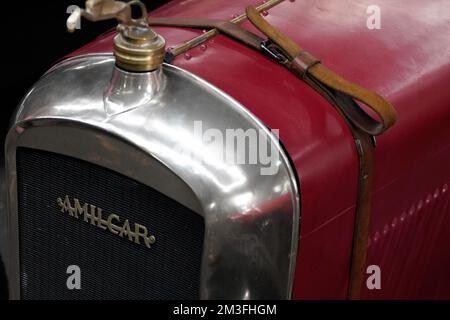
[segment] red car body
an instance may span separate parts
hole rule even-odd
[[[414,298],[450,298],[450,70],[450,3],[446,0],[421,1],[379,0],[378,5],[381,9],[381,30],[371,30],[366,26],[367,8],[373,2],[366,0],[333,1],[325,0],[299,0],[283,2],[267,12],[266,19],[319,58],[326,65],[343,76],[383,95],[397,108],[399,119],[395,127],[377,139],[369,247],[367,265],[379,265],[382,273],[382,290],[363,289],[362,297],[371,299]],[[343,120],[324,98],[283,68],[262,55],[221,34],[175,59],[173,64],[189,71],[211,83],[236,99],[271,128],[280,130],[280,138],[295,165],[300,180],[301,198],[301,224],[299,249],[293,294],[293,299],[345,299],[348,290],[358,177],[358,159],[351,133]],[[174,0],[153,12],[149,17],[179,17],[214,18],[228,20],[244,12],[245,6],[258,3],[244,0],[188,1]],[[181,28],[156,27],[171,47],[199,35],[203,31]],[[71,55],[112,51],[112,32],[82,48]],[[247,21],[243,27],[256,31]]]

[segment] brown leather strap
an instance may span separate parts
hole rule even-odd
[[[354,137],[359,158],[359,170],[358,191],[355,218],[353,246],[348,294],[348,299],[359,299],[364,281],[369,233],[371,202],[371,194],[373,178],[373,170],[374,152],[373,135],[381,134],[395,123],[396,117],[395,109],[382,97],[366,89],[344,79],[325,67],[311,55],[303,50],[289,38],[273,27],[250,6],[247,10],[247,17],[259,30],[265,34],[287,54],[290,61],[287,65],[290,70],[309,84],[326,98],[345,119]],[[378,114],[383,122],[378,122],[372,118],[353,100],[355,99],[363,102]]]
[[[247,8],[247,16],[252,23],[278,45],[285,50],[290,59],[288,66],[292,71],[304,79],[307,77],[315,78],[310,82],[318,83],[323,87],[327,87],[329,91],[347,95],[364,104],[371,109],[377,114],[381,121],[378,121],[371,116],[355,102],[341,106],[346,117],[358,127],[362,130],[372,135],[378,135],[382,133],[394,124],[397,116],[394,108],[383,98],[377,94],[367,89],[350,82],[344,79],[327,68],[311,55],[299,47],[296,43],[265,21],[253,7]],[[184,27],[203,29],[217,29],[222,33],[251,47],[257,50],[261,50],[261,38],[231,22],[213,19],[181,18],[151,18],[150,25]]]
[[[379,135],[394,125],[397,117],[397,113],[391,104],[381,96],[365,88],[344,79],[320,63],[309,54],[305,55],[305,51],[292,40],[270,24],[252,7],[248,7],[246,11],[248,19],[252,22],[252,24],[264,34],[272,41],[282,48],[289,57],[290,63],[290,69],[294,72],[299,72],[302,78],[307,76],[315,79],[314,82],[318,82],[332,90],[347,95],[364,104],[376,113],[380,119],[380,121],[375,120],[356,103],[349,105],[342,106],[342,110],[348,119],[362,130],[372,135]],[[314,62],[314,65],[309,65],[309,68],[305,69],[304,57],[306,56],[310,62]]]
[[[149,24],[153,26],[164,26],[181,27],[199,29],[216,29],[222,33],[257,50],[260,50],[261,40],[259,37],[235,24],[227,21],[213,19],[193,18],[153,18],[149,20]]]

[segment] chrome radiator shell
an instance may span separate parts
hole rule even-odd
[[[201,299],[254,299],[259,298],[288,299],[291,295],[297,250],[300,213],[300,196],[295,173],[286,154],[274,135],[254,116],[235,100],[198,77],[171,65],[163,65],[165,87],[149,103],[114,114],[106,113],[104,91],[108,87],[114,67],[114,59],[109,53],[77,57],[64,61],[50,70],[30,91],[19,106],[6,142],[6,168],[8,195],[8,274],[10,285],[10,299],[20,299],[20,283],[17,205],[16,164],[15,151],[19,146],[54,152],[90,162],[118,172],[155,189],[203,216],[205,220],[205,235],[201,274]],[[216,158],[217,150],[206,143],[200,145],[192,133],[195,121],[201,121],[204,130],[211,129],[222,131],[231,128],[263,130],[267,135],[267,140],[279,153],[278,172],[273,175],[261,175],[262,165],[231,164]],[[214,161],[206,162],[194,155],[199,153],[210,156]]]

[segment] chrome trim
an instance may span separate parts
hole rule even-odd
[[[47,75],[53,71],[58,69],[65,65],[69,64],[75,60],[78,60],[82,58],[95,57],[101,57],[110,56],[111,52],[104,51],[106,52],[101,52],[87,53],[75,56],[66,57],[56,61],[53,66],[52,66],[45,72],[43,76]]]
[[[205,237],[201,276],[201,299],[254,299],[258,298],[287,299],[291,297],[297,250],[300,210],[298,189],[295,174],[284,151],[273,134],[253,115],[236,101],[210,84],[182,69],[169,65],[162,66],[166,83],[158,94],[144,104],[115,115],[107,115],[104,106],[104,91],[109,85],[115,62],[111,55],[89,55],[62,62],[43,77],[30,91],[19,106],[6,142],[6,169],[9,193],[8,199],[10,252],[9,261],[10,297],[20,299],[20,285],[15,148],[22,146],[56,152],[98,164],[126,175],[158,190],[205,217]],[[278,172],[272,175],[261,176],[262,165],[231,164],[221,159],[206,163],[196,156],[186,157],[200,153],[215,156],[218,150],[205,143],[199,145],[193,133],[194,121],[202,120],[203,128],[223,130],[235,128],[260,130],[266,132],[267,142],[279,153]]]

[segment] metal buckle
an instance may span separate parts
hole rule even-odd
[[[283,65],[287,65],[289,63],[289,59],[287,55],[278,45],[274,43],[269,39],[268,39],[261,42],[261,48],[263,53],[267,56],[274,60]]]

